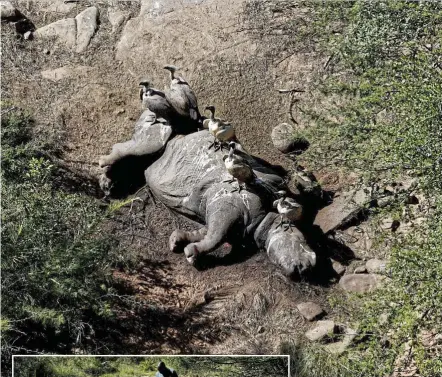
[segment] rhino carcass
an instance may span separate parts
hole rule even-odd
[[[169,241],[171,250],[175,252],[184,249],[185,256],[190,263],[196,263],[200,255],[213,251],[225,241],[238,241],[238,238],[250,238],[261,248],[265,249],[271,260],[278,265],[289,275],[297,275],[313,267],[316,262],[316,255],[309,247],[300,231],[295,228],[288,231],[277,227],[280,216],[271,209],[278,190],[286,189],[284,181],[270,165],[261,160],[251,156],[247,157],[258,179],[245,190],[235,192],[232,184],[225,182],[231,177],[225,168],[223,157],[227,152],[207,148],[214,138],[205,130],[164,141],[165,135],[170,136],[162,127],[147,120],[144,124],[145,131],[140,133],[140,125],[131,142],[119,144],[129,146],[126,150],[118,148],[118,156],[105,156],[100,161],[111,161],[105,174],[108,187],[112,179],[112,165],[136,152],[137,156],[143,154],[150,164],[145,171],[145,180],[153,195],[168,207],[202,224],[202,228],[193,232],[186,232],[178,229],[173,232]]]

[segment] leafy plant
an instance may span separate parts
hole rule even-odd
[[[442,3],[436,2],[380,1],[324,2],[280,1],[251,2],[246,13],[257,26],[250,29],[252,35],[268,41],[276,38],[272,54],[283,59],[293,53],[308,51],[327,59],[327,63],[309,89],[309,96],[301,99],[299,122],[306,126],[300,133],[310,142],[309,150],[299,157],[301,163],[313,170],[339,171],[343,169],[357,173],[368,186],[411,176],[418,179],[420,188],[435,203],[427,220],[428,226],[421,226],[408,236],[394,241],[390,258],[391,278],[383,289],[367,297],[357,297],[335,304],[353,312],[352,321],[358,322],[360,335],[357,344],[346,353],[338,357],[330,357],[318,347],[311,347],[302,343],[290,346],[295,361],[294,374],[301,376],[381,376],[390,375],[408,346],[413,348],[415,366],[423,376],[442,376],[441,351],[424,345],[420,334],[425,330],[437,333],[442,331],[440,318],[442,270],[439,262],[442,256],[442,59]],[[394,203],[387,211],[394,211],[396,217],[402,203]],[[309,22],[298,28],[303,18]],[[260,10],[259,18],[252,10]]]
[[[42,143],[32,135],[33,123],[29,116],[19,109],[2,116],[2,236],[2,318],[3,362],[5,367],[12,353],[43,352],[72,353],[74,348],[80,350],[96,346],[94,336],[96,329],[102,326],[102,322],[113,318],[112,300],[113,284],[110,268],[122,259],[116,248],[116,240],[101,230],[105,224],[106,213],[94,199],[80,194],[69,194],[54,187],[53,182],[58,168],[40,154]]]

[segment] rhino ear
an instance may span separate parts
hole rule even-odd
[[[203,126],[206,130],[207,128],[208,130],[209,126],[210,119],[205,119],[203,122]]]
[[[279,200],[275,200],[273,203],[273,208],[277,208],[277,207]]]

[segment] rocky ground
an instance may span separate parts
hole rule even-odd
[[[126,1],[2,1],[2,99],[29,110],[40,127],[62,132],[63,159],[70,165],[98,174],[98,156],[108,153],[113,144],[129,139],[140,112],[138,85],[140,78],[149,77],[159,89],[166,85],[169,77],[162,68],[167,62],[182,67],[182,74],[191,84],[198,96],[200,107],[210,104],[215,105],[220,116],[234,122],[240,140],[249,152],[287,169],[291,187],[313,185],[309,176],[301,172],[289,155],[281,153],[295,150],[300,146],[286,141],[299,125],[294,122],[291,102],[304,94],[277,89],[307,89],[313,77],[324,64],[324,57],[310,53],[299,53],[278,61],[266,52],[266,48],[251,38],[243,21],[244,0]],[[244,250],[245,256],[234,259],[215,258],[205,270],[199,271],[188,265],[183,256],[168,253],[167,238],[177,225],[192,227],[163,208],[150,203],[143,221],[119,231],[128,233],[127,252],[143,254],[143,262],[128,275],[115,270],[115,276],[130,285],[134,296],[174,312],[174,322],[159,321],[154,324],[161,328],[161,337],[152,339],[128,332],[124,351],[136,352],[275,353],[282,342],[305,336],[311,342],[325,341],[332,334],[340,335],[326,345],[327,351],[339,353],[352,341],[356,330],[347,326],[328,304],[328,297],[333,294],[345,295],[349,292],[367,293],[388,280],[384,250],[392,233],[404,232],[422,219],[419,214],[426,206],[424,198],[410,197],[408,224],[399,224],[393,219],[373,219],[364,222],[363,209],[370,205],[381,206],[412,182],[400,182],[377,189],[378,203],[372,204],[373,192],[359,187],[357,177],[346,177],[321,171],[317,176],[331,203],[319,211],[314,222],[320,235],[328,235],[330,242],[324,252],[329,262],[326,277],[293,283],[280,274],[263,255]],[[380,229],[386,234],[382,240],[374,239],[374,229]],[[122,313],[122,318],[134,317],[137,313]]]

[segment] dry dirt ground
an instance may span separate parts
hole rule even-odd
[[[288,121],[289,97],[277,93],[276,89],[307,86],[316,68],[324,63],[312,53],[294,55],[282,61],[277,61],[265,54],[265,47],[250,38],[242,23],[244,0],[204,1],[79,1],[68,6],[61,1],[17,1],[13,2],[38,28],[63,18],[73,17],[88,6],[96,5],[100,12],[98,29],[86,51],[80,54],[56,40],[22,40],[9,25],[2,25],[2,98],[28,110],[35,118],[39,127],[61,132],[60,142],[64,149],[63,159],[74,166],[98,173],[98,156],[108,153],[113,144],[130,139],[134,124],[141,112],[138,94],[139,78],[148,77],[161,89],[169,78],[161,66],[169,62],[178,65],[198,95],[200,107],[210,104],[216,105],[219,115],[235,123],[240,141],[252,153],[292,171],[296,168],[293,161],[279,153],[272,145],[270,135],[273,125]],[[211,267],[199,271],[188,265],[183,256],[169,253],[167,245],[168,237],[177,225],[190,227],[164,208],[149,204],[147,208],[148,215],[137,225],[134,236],[125,221],[119,231],[126,239],[124,252],[142,254],[144,261],[129,274],[115,270],[115,276],[130,287],[132,296],[158,309],[143,317],[143,311],[121,311],[121,321],[126,324],[120,352],[151,353],[165,352],[182,353],[275,353],[282,341],[293,340],[309,326],[295,308],[297,303],[308,300],[321,304],[331,317],[334,313],[326,301],[330,282],[315,283],[304,281],[294,283],[286,280],[267,260],[265,254],[246,252],[238,258],[213,257],[207,263]],[[126,21],[114,31],[108,17],[116,9],[126,16]],[[64,66],[64,78],[48,79],[52,71]],[[137,332],[130,328],[132,321],[139,323],[144,320],[143,329]],[[153,337],[152,325],[157,329]]]

